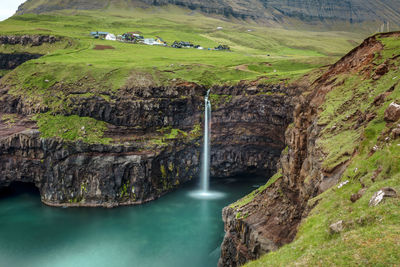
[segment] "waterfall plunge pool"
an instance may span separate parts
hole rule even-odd
[[[220,247],[224,234],[221,212],[223,207],[235,201],[266,182],[266,178],[238,177],[227,179],[212,179],[210,188],[222,194],[222,197],[215,199],[198,199],[191,197],[190,193],[198,189],[198,183],[187,184],[157,200],[143,205],[110,209],[70,208],[66,209],[49,207],[42,204],[37,191],[24,189],[15,194],[0,194],[0,266],[57,267],[74,267],[78,266],[93,267],[111,266],[126,267],[209,267],[216,266],[220,253]]]

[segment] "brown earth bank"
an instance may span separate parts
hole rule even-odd
[[[97,45],[92,49],[97,50],[110,50],[115,49],[114,47],[110,46],[101,45]]]
[[[255,260],[263,254],[276,250],[283,245],[292,241],[297,233],[297,228],[299,224],[313,207],[307,204],[309,200],[327,190],[338,182],[347,165],[347,161],[325,169],[320,162],[325,156],[317,141],[325,126],[318,123],[318,114],[327,94],[336,86],[335,81],[339,75],[360,73],[375,80],[382,76],[390,65],[376,66],[372,64],[376,54],[384,48],[378,38],[399,36],[398,32],[373,36],[367,39],[358,47],[353,50],[332,66],[309,87],[304,94],[300,96],[293,113],[294,123],[287,128],[283,142],[288,146],[280,157],[278,167],[279,171],[276,182],[264,189],[259,191],[249,203],[233,205],[224,208],[222,215],[225,225],[225,236],[221,248],[221,257],[219,261],[219,266],[240,266],[251,260]],[[361,114],[357,126],[357,128],[369,121],[367,117]]]
[[[199,173],[202,132],[201,128],[204,109],[204,96],[208,89],[193,83],[179,81],[169,86],[146,86],[132,84],[124,87],[113,93],[102,92],[108,97],[88,92],[84,82],[72,85],[57,83],[47,89],[51,93],[63,92],[69,99],[62,110],[52,111],[53,115],[89,117],[107,123],[107,129],[104,134],[112,140],[110,144],[88,144],[81,141],[68,142],[57,138],[42,138],[33,115],[50,112],[51,108],[43,102],[35,102],[2,79],[0,84],[0,186],[7,186],[14,182],[32,182],[39,188],[42,200],[47,205],[58,206],[115,207],[113,206],[139,204],[153,200],[178,187],[183,183],[198,177]],[[293,108],[292,99],[301,92],[298,86],[267,85],[256,82],[242,82],[235,86],[227,85],[215,86],[211,88],[213,112],[212,119],[212,156],[211,174],[217,177],[227,177],[247,173],[261,174],[265,175],[273,173],[276,169],[276,163],[284,146],[283,132],[292,119],[291,115]],[[170,139],[162,137],[163,130],[172,128],[187,133]],[[197,128],[197,133],[191,134]]]

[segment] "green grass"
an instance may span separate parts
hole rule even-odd
[[[54,115],[47,113],[36,115],[34,119],[36,120],[39,127],[41,133],[41,137],[46,138],[54,138],[52,137],[60,138],[67,141],[76,141],[80,140],[87,143],[94,143],[109,144],[111,140],[110,138],[103,138],[104,132],[107,128],[106,123],[104,122],[98,121],[92,118],[85,117],[81,117],[74,115],[70,116]]]
[[[369,189],[361,199],[355,203],[351,203],[350,198],[351,194],[356,193],[360,188],[359,184],[353,183],[347,185],[340,189],[328,191],[319,197],[321,201],[301,225],[295,241],[277,251],[264,256],[259,260],[245,266],[366,266],[395,266],[400,261],[400,256],[398,252],[400,248],[400,227],[398,223],[400,216],[400,202],[398,198],[387,199],[377,207],[369,207],[368,202],[372,194],[384,186],[393,186],[398,192],[400,188],[400,175],[398,174],[389,180],[379,182]],[[330,234],[329,225],[343,219],[346,225],[344,232],[337,234]]]
[[[218,109],[219,106],[225,104],[229,103],[231,101],[232,97],[232,95],[226,95],[210,94],[209,96],[211,103],[211,104],[214,109]]]
[[[190,132],[188,133],[182,130],[170,127],[165,127],[157,130],[157,132],[161,134],[161,135],[157,137],[150,140],[148,144],[162,146],[167,146],[168,142],[179,139],[194,139],[200,136],[201,132],[201,128],[200,124],[196,124]]]
[[[270,178],[266,184],[253,191],[252,192],[236,202],[230,205],[230,207],[235,209],[240,208],[251,202],[256,196],[264,191],[277,181],[279,179],[283,176],[282,175],[279,170],[275,175]],[[241,217],[240,214],[239,217]]]

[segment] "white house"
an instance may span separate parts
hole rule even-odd
[[[143,44],[150,45],[156,45],[158,44],[154,38],[145,38],[143,42],[145,43]]]
[[[114,34],[108,33],[105,38],[107,40],[116,41],[116,36]]]

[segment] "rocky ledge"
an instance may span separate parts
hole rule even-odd
[[[0,140],[0,157],[1,161],[0,172],[0,185],[6,186],[13,182],[33,182],[40,191],[42,202],[52,206],[67,206],[112,207],[120,205],[140,204],[157,198],[179,185],[192,179],[198,172],[198,147],[194,142],[182,144],[174,143],[164,150],[142,151],[133,146],[116,145],[88,144],[81,142],[69,143],[56,140],[56,139],[41,139],[39,131],[30,129],[12,135]]]
[[[0,45],[4,47],[5,46],[21,46],[15,49],[12,53],[7,52],[5,53],[0,53],[0,70],[10,70],[14,69],[25,62],[34,59],[40,58],[43,54],[36,53],[20,52],[16,52],[22,47],[29,47],[40,46],[47,43],[52,44],[61,41],[61,38],[49,35],[2,35],[0,38]]]
[[[67,88],[61,83],[57,83],[46,90],[68,94],[69,100],[64,109],[51,113],[50,107],[45,104],[31,101],[30,96],[16,90],[4,80],[0,90],[0,113],[2,120],[0,127],[0,186],[7,186],[11,183],[17,181],[34,183],[39,189],[43,203],[55,206],[112,206],[138,204],[155,199],[199,175],[200,155],[202,136],[201,129],[206,88],[192,83],[180,82],[167,87],[124,88],[107,97],[100,97],[80,89],[78,84]],[[274,172],[281,151],[284,147],[282,133],[290,122],[293,107],[291,100],[297,93],[297,89],[279,85],[266,85],[256,82],[243,82],[235,86],[216,86],[211,89],[213,110],[212,123],[212,175],[218,177],[227,177],[245,173],[264,174]],[[95,143],[87,143],[78,140],[66,141],[57,137],[44,137],[36,118],[36,114],[48,114],[45,116],[56,116],[89,118],[106,124],[104,135],[109,140],[109,144]],[[84,135],[86,130],[82,127],[78,132]]]
[[[57,42],[61,40],[60,38],[55,36],[49,35],[2,35],[4,36],[0,36],[0,45],[17,45],[28,46],[26,45],[35,46],[39,46],[45,43],[49,43],[52,44]]]

